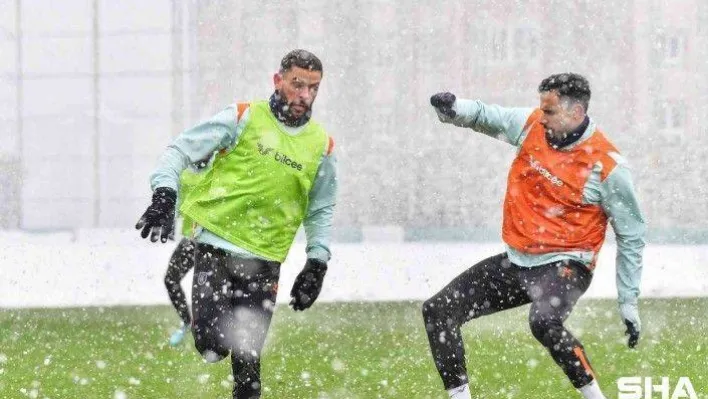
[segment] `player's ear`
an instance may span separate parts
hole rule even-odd
[[[282,74],[279,72],[278,72],[273,75],[273,80],[274,86],[276,90],[280,90],[281,86],[282,86],[283,78]]]
[[[585,115],[585,111],[581,103],[574,103],[573,106],[573,112],[574,116],[578,119],[583,119]]]

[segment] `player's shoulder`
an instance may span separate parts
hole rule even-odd
[[[327,142],[325,150],[325,156],[329,156],[333,155],[335,146],[335,141],[333,137],[331,135],[327,135]]]
[[[631,168],[628,160],[617,151],[607,151],[595,164],[593,170],[594,171],[599,174],[601,183],[613,184],[619,181],[631,180]]]
[[[235,119],[237,124],[242,121],[248,117],[249,111],[253,102],[251,101],[237,101],[229,106],[234,109],[235,115]]]
[[[308,121],[307,125],[319,135],[324,138],[325,142],[323,156],[329,156],[333,155],[335,146],[335,140],[331,133],[326,129],[324,127],[320,122],[313,118]]]
[[[607,155],[619,166],[625,167],[629,167],[629,162],[626,157],[625,157],[617,151],[612,150],[607,152]]]

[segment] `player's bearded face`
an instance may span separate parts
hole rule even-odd
[[[283,110],[288,113],[293,119],[297,119],[311,112],[312,105],[317,95],[322,75],[320,71],[314,71],[294,66],[290,70],[276,74],[274,79],[276,91],[286,103],[288,109]]]
[[[574,129],[574,121],[572,106],[563,102],[555,91],[540,93],[540,109],[544,112],[540,122],[544,127],[547,135],[551,137],[560,138],[564,137]]]

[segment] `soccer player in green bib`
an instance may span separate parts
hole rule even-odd
[[[260,398],[260,355],[271,320],[277,292],[280,266],[285,259],[300,225],[305,226],[307,261],[292,287],[290,304],[294,310],[306,310],[319,296],[330,256],[329,241],[337,187],[333,141],[319,124],[310,119],[312,106],[317,95],[323,72],[322,63],[314,54],[304,50],[294,50],[285,55],[273,79],[275,90],[269,100],[235,104],[178,136],[162,155],[157,168],[151,176],[152,202],[136,225],[143,237],[166,242],[172,230],[180,174],[188,165],[217,152],[210,169],[181,201],[180,212],[194,224],[193,239],[195,243],[195,264],[192,299],[193,332],[196,348],[207,361],[216,362],[230,355],[234,380],[233,398]]]

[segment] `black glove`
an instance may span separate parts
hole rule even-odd
[[[436,108],[439,112],[449,117],[453,118],[456,116],[456,112],[452,108],[456,100],[456,96],[452,93],[448,92],[441,92],[443,93],[438,93],[432,96],[430,100],[432,106]]]
[[[135,226],[138,230],[142,229],[141,234],[141,238],[147,238],[149,234],[151,242],[156,242],[159,236],[163,243],[167,242],[168,238],[172,235],[174,229],[175,207],[177,194],[173,189],[165,187],[158,187],[154,192],[152,198],[152,202]]]
[[[296,311],[308,309],[315,301],[321,290],[325,274],[327,270],[327,264],[317,259],[308,259],[303,269],[296,278],[290,294],[291,298],[290,306]]]
[[[628,320],[624,320],[625,324],[627,328],[624,335],[629,335],[628,343],[628,347],[632,349],[635,348],[639,340],[640,332],[637,328],[634,323],[633,323]]]

